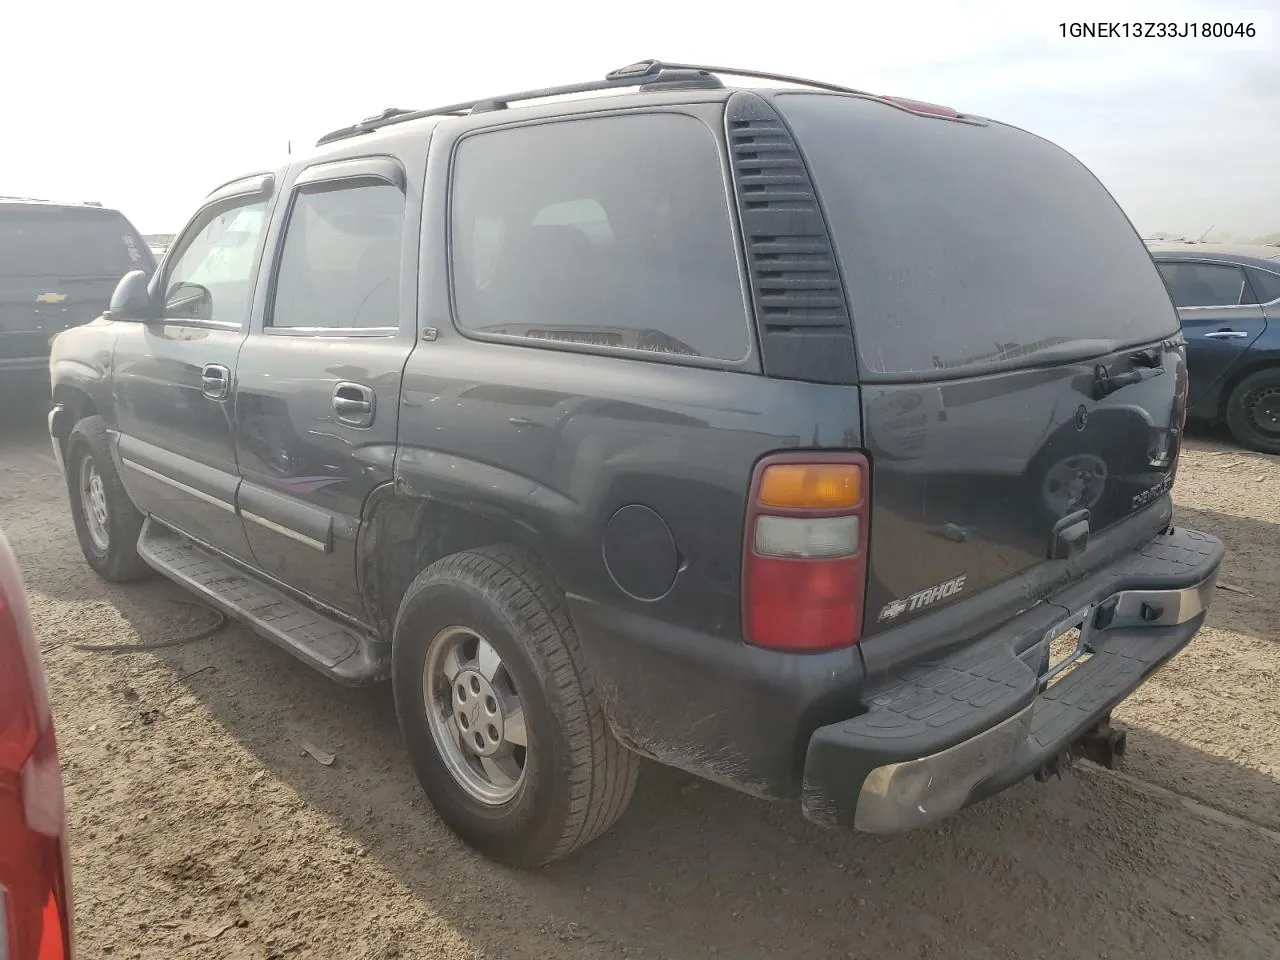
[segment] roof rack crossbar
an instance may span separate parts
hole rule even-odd
[[[326,134],[317,141],[317,146],[369,132],[394,124],[435,116],[461,116],[473,112],[487,112],[517,102],[630,87],[658,85],[693,87],[717,87],[723,85],[711,72],[698,69],[666,64],[659,61],[646,61],[611,73],[605,79],[558,86],[541,88],[482,98],[421,110],[402,110],[391,108],[378,115]]]

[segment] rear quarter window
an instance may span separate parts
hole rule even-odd
[[[464,332],[527,339],[541,342],[734,362],[748,357],[752,343],[721,158],[714,133],[696,118],[683,114],[641,113],[621,116],[557,121],[483,132],[462,139],[454,160],[452,217],[453,285],[457,323]]]
[[[1095,355],[1176,332],[1178,320],[1150,256],[1125,215],[1096,178],[1069,153],[1031,134],[998,124],[971,124],[922,117],[868,99],[810,94],[778,95],[776,105],[793,130],[812,173],[832,234],[850,303],[862,375],[883,379],[965,375],[980,369],[1033,364],[1049,355]]]
[[[1269,304],[1280,299],[1280,273],[1268,271],[1257,268],[1250,268],[1249,273],[1252,284],[1260,302]],[[1280,264],[1277,264],[1277,269],[1280,270]]]

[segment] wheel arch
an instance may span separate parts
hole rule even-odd
[[[85,418],[99,414],[98,406],[89,392],[78,384],[60,383],[54,387],[52,398],[53,402],[53,413],[50,419],[50,433],[65,453],[67,439],[75,425]]]
[[[369,620],[385,638],[390,639],[399,606],[415,577],[434,562],[462,551],[503,544],[519,545],[540,560],[560,588],[547,533],[493,504],[451,503],[429,497],[407,495],[392,481],[377,488],[366,500],[356,550],[357,578]]]

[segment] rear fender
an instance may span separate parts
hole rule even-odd
[[[419,573],[438,560],[459,552],[495,544],[519,544],[541,559],[559,583],[552,557],[555,551],[546,549],[554,539],[549,533],[497,502],[451,502],[427,495],[414,484],[390,483],[378,487],[367,499],[357,543],[357,576],[367,618],[389,642],[399,606],[411,582]]]

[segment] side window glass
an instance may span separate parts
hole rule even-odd
[[[1280,274],[1253,268],[1249,271],[1252,284],[1260,302],[1270,303],[1280,299]]]
[[[638,114],[629,116],[570,120],[485,132],[464,139],[459,146],[453,182],[453,282],[458,324],[465,331],[736,361],[749,354],[751,339],[720,156],[713,133],[693,117],[671,114]]]
[[[1175,305],[1180,308],[1191,307],[1232,306],[1251,303],[1255,301],[1242,268],[1232,265],[1199,263],[1187,261],[1165,261],[1158,264]]]
[[[165,280],[165,317],[172,319],[212,320],[244,324],[247,318],[256,255],[265,220],[266,200],[233,202],[216,210],[212,215],[182,247],[176,259],[171,259]]]
[[[285,231],[269,325],[278,328],[355,329],[396,328],[399,324],[399,286],[405,198],[399,189],[389,184],[371,181],[354,181],[306,188],[296,196]]]

